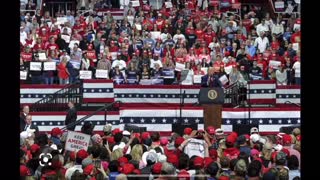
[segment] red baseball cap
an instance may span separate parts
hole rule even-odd
[[[76,155],[76,157],[81,158],[79,159],[84,159],[89,156],[88,155],[88,154],[86,150],[82,149],[78,151]]]
[[[143,132],[141,136],[142,140],[149,139],[150,137],[150,133],[148,132]]]
[[[24,165],[20,165],[20,176],[30,176],[31,174],[29,169]]]
[[[122,169],[122,173],[127,174],[125,175],[130,174],[134,171],[135,168],[133,164],[129,163],[125,164],[124,164]]]
[[[51,131],[51,135],[54,136],[62,135],[62,132],[60,128],[56,127],[57,128],[53,128]]]
[[[292,137],[290,135],[286,134],[284,134],[283,137],[283,143],[286,144],[291,144],[292,140]]]
[[[31,145],[30,149],[31,153],[35,153],[40,150],[40,146],[38,144],[35,144]]]
[[[178,137],[177,139],[176,137],[175,144],[177,146],[179,146],[183,143],[185,139],[182,137]]]
[[[159,174],[161,173],[162,163],[159,162],[154,164],[152,169],[152,173]]]
[[[206,129],[206,131],[209,133],[207,134],[214,135],[215,133],[215,128],[212,126],[208,126]],[[223,66],[223,65],[222,64],[222,66]]]
[[[194,160],[194,166],[198,166],[203,167],[204,163],[204,159],[203,158],[198,156],[198,158],[197,156]]]
[[[184,134],[189,135],[191,134],[193,130],[191,129],[193,128],[188,127],[184,129]]]

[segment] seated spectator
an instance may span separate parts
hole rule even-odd
[[[124,84],[126,80],[126,79],[123,74],[118,65],[116,65],[114,69],[112,69],[110,77],[112,78],[115,84]]]

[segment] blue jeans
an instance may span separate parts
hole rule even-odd
[[[61,85],[68,84],[68,79],[65,79],[59,78],[59,84]]]
[[[54,78],[52,77],[45,77],[44,80],[45,84],[49,85],[52,84],[53,84],[53,82]]]
[[[295,78],[295,84],[297,85],[301,85],[301,78],[299,77],[300,78],[296,77]]]
[[[78,78],[79,77],[75,76],[77,77],[69,76],[69,84],[73,84],[77,82]]]

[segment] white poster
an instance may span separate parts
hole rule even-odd
[[[90,135],[85,134],[77,132],[72,131],[68,131],[67,139],[66,140],[65,149],[69,151],[73,151],[77,152],[79,150],[83,149],[87,151],[89,144],[90,139]]]
[[[20,71],[20,80],[26,80],[27,78],[27,71]]]
[[[44,70],[54,70],[52,71],[56,70],[56,62],[44,62]]]
[[[224,75],[219,78],[220,82],[224,85],[229,81],[226,75]]]
[[[109,77],[108,76],[108,72],[109,74],[108,70],[97,69],[96,72],[95,76],[97,77],[95,78],[103,78],[108,79]]]
[[[80,63],[82,62],[75,60],[70,60],[68,61],[72,64],[75,69],[80,69]]]
[[[172,2],[165,2],[166,9],[167,8],[172,8],[173,7]]]
[[[70,41],[70,43],[68,47],[71,49],[73,49],[75,43],[79,44],[79,41],[75,40],[71,40],[73,41]]]
[[[58,25],[63,24],[66,22],[68,22],[68,21],[67,17],[57,17],[57,22],[56,22]]]
[[[39,57],[39,60],[43,61],[47,60],[47,58],[46,53],[38,53]]]
[[[131,1],[132,3],[132,7],[139,7],[140,6],[140,2],[138,1]]]
[[[181,63],[176,62],[176,65],[175,69],[176,71],[180,71],[184,69],[185,67],[185,65]]]
[[[135,26],[138,31],[142,30],[142,28],[141,24],[135,24]]]
[[[155,40],[159,38],[160,38],[160,36],[161,32],[159,31],[154,31],[150,32],[151,34],[151,38]]]
[[[269,63],[269,67],[272,67],[274,69],[278,69],[281,64],[281,62],[279,61],[270,60]]]
[[[78,78],[83,79],[91,79],[92,77],[92,71],[83,71],[85,70],[78,72],[80,73],[80,77]]]
[[[61,39],[65,40],[66,43],[70,43],[70,38],[72,38],[68,35],[61,35]]]
[[[41,63],[42,62],[30,62],[30,70],[33,71],[41,71],[42,70]]]
[[[282,1],[276,1],[275,4],[275,8],[278,9],[283,9],[284,7],[284,2]]]
[[[294,43],[293,42],[292,47],[295,51],[299,51],[299,43]]]
[[[226,74],[230,74],[232,70],[232,66],[228,66],[224,67],[224,69],[226,73]]]
[[[194,83],[197,84],[201,84],[201,77],[204,75],[194,75]]]
[[[203,67],[202,66],[201,71],[204,71],[207,75],[208,69],[207,67]]]

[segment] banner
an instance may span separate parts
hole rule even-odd
[[[71,40],[73,41],[70,41],[70,43],[68,47],[71,49],[73,49],[75,43],[77,43],[79,46],[79,41],[75,40]]]
[[[33,71],[41,71],[42,69],[42,63],[40,62],[30,62],[30,70]]]
[[[27,71],[20,71],[20,80],[26,80],[27,78]]]
[[[92,71],[80,71],[80,77],[78,78],[83,79],[92,79]]]
[[[102,78],[109,79],[108,72],[109,74],[108,70],[97,69],[96,72],[95,76],[97,77],[95,78]]]
[[[56,62],[44,62],[44,70],[47,71],[53,70],[54,72],[56,69]]]
[[[67,139],[66,140],[65,149],[69,151],[77,151],[83,149],[87,151],[89,144],[90,139],[90,135],[85,134],[77,132],[72,131],[68,131]]]

